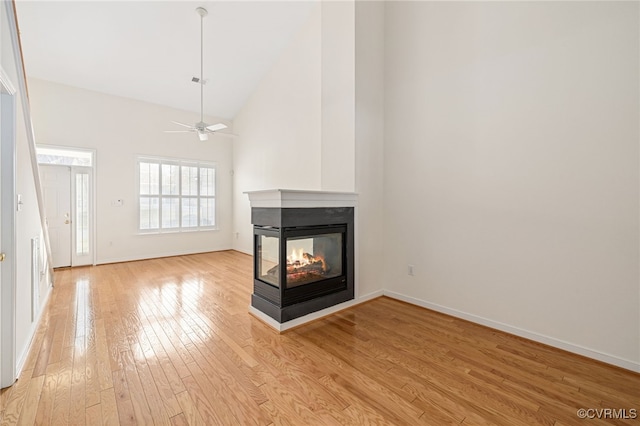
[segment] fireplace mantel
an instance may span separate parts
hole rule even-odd
[[[251,207],[266,208],[302,208],[325,207],[357,207],[357,194],[349,192],[318,191],[302,190],[276,189],[267,190],[249,191],[245,192],[249,197]]]

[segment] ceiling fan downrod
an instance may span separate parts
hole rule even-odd
[[[201,101],[201,117],[200,122],[202,123],[204,122],[203,115],[203,87],[204,83],[203,76],[203,21],[204,17],[208,15],[208,11],[203,7],[199,7],[195,10],[200,16],[201,37],[200,38],[200,56],[201,60],[200,69],[200,78],[199,85],[200,83]]]
[[[204,122],[204,90],[203,86],[206,82],[203,77],[204,50],[203,49],[203,18],[208,15],[208,11],[204,7],[199,7],[195,9],[200,17],[200,78],[193,76],[192,81],[200,84],[200,121],[191,126],[187,124],[175,121],[172,121],[173,123],[186,128],[182,130],[169,130],[164,132],[173,133],[180,133],[187,132],[196,133],[201,141],[208,140],[208,133],[215,133],[220,130],[228,127],[224,123],[219,123],[210,125]]]

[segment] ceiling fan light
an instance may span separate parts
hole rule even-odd
[[[199,131],[198,129],[197,133],[200,140],[200,141],[204,141],[208,140],[208,135],[203,131]]]

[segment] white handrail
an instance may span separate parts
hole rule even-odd
[[[53,270],[51,261],[51,249],[48,228],[46,223],[46,219],[43,194],[37,159],[35,137],[32,122],[27,82],[19,30],[15,5],[15,0],[4,1],[6,8],[10,34],[14,55],[18,55],[15,59],[18,77],[17,86],[17,91],[22,95],[22,109],[30,157],[35,185],[36,194],[47,257],[46,263],[50,278],[53,283]]]

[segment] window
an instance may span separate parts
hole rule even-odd
[[[89,222],[90,218],[89,203],[89,198],[90,194],[89,187],[89,173],[86,171],[75,171],[75,239],[75,252],[77,256],[86,255],[90,254],[89,247],[89,237],[90,229]]]
[[[208,229],[215,228],[215,165],[206,163],[180,160],[146,158],[142,157],[138,159],[139,191],[139,229],[144,232],[155,231],[174,231]]]
[[[89,167],[93,166],[93,152],[90,150],[86,150],[71,148],[62,148],[50,146],[40,145],[36,147],[37,159],[39,164],[65,165],[68,166],[84,166]]]

